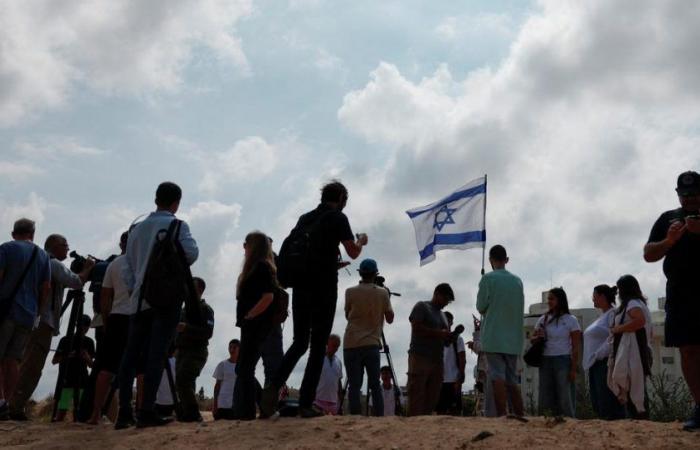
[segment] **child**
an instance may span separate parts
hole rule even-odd
[[[234,420],[233,400],[233,396],[236,379],[236,368],[240,347],[240,340],[234,339],[229,342],[228,350],[229,352],[229,358],[220,362],[217,366],[214,372],[213,377],[216,381],[214,388],[214,393],[213,416],[215,420]]]

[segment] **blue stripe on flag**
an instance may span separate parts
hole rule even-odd
[[[408,216],[412,219],[415,217],[430,211],[432,211],[445,205],[464,198],[477,196],[477,195],[486,193],[486,183],[461,191],[455,192],[446,198],[431,206],[417,211],[407,211]]]
[[[475,231],[453,234],[439,234],[435,235],[433,242],[427,245],[420,253],[420,259],[422,260],[434,254],[434,246],[439,245],[457,245],[471,243],[482,242],[486,242],[486,233],[485,229],[480,231]]]

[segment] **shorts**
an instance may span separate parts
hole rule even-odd
[[[62,388],[58,406],[58,411],[68,411],[69,409],[73,409],[74,388]],[[79,389],[79,397],[82,398],[83,393],[83,389]]]
[[[0,360],[5,359],[14,359],[21,362],[31,333],[31,329],[23,326],[10,319],[5,319],[0,325]]]
[[[681,347],[691,345],[700,345],[700,327],[697,325],[700,320],[700,313],[689,308],[685,308],[676,306],[671,309],[667,303],[664,333],[665,340],[664,345],[667,347]]]
[[[128,339],[129,333],[130,320],[131,316],[120,314],[111,314],[107,319],[107,331],[104,340],[104,347],[101,361],[102,369],[112,374],[117,374],[121,363]]]
[[[487,364],[487,372],[489,381],[504,381],[508,385],[518,385],[519,381],[517,373],[517,365],[518,355],[514,355],[499,353],[485,353]]]

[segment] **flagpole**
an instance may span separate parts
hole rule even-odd
[[[487,196],[487,174],[485,174],[484,179],[484,209],[483,213],[484,233],[484,238],[486,234],[486,218]],[[485,260],[486,242],[485,238],[482,249],[482,262],[481,275],[483,276],[485,273]]]

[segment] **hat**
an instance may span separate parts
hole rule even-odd
[[[691,171],[687,171],[678,176],[677,187],[676,191],[680,195],[689,195],[700,194],[700,176],[697,172]]]
[[[359,267],[359,272],[362,273],[371,274],[375,274],[379,272],[377,264],[375,260],[371,259],[367,258],[369,259],[364,259],[361,263]]]
[[[451,287],[448,283],[442,283],[435,287],[435,293],[438,293],[444,296],[448,299],[452,301],[455,299],[454,293]]]

